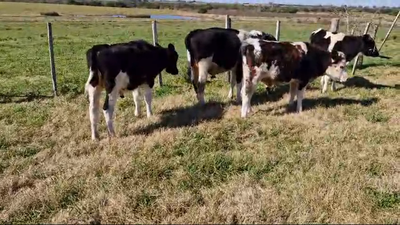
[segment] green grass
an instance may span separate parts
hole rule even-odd
[[[135,118],[132,95],[118,101],[115,123],[118,137],[108,141],[103,117],[100,126],[101,142],[91,142],[87,100],[83,92],[88,73],[84,52],[94,44],[118,42],[141,38],[151,41],[151,23],[145,20],[113,21],[54,21],[53,26],[56,68],[60,96],[53,100],[47,43],[46,25],[43,21],[22,23],[17,21],[0,22],[0,126],[0,222],[109,223],[129,222],[134,223],[253,223],[397,223],[400,216],[399,191],[399,153],[400,139],[399,88],[400,43],[390,37],[381,54],[392,56],[391,60],[364,58],[364,67],[336,92],[321,94],[318,80],[314,81],[304,97],[304,111],[301,115],[285,113],[288,98],[286,86],[279,87],[271,95],[266,95],[261,84],[254,100],[254,113],[247,119],[240,119],[240,107],[227,100],[228,85],[224,74],[206,85],[206,100],[212,102],[202,109],[197,106],[192,86],[185,82],[183,77],[186,72],[186,58],[183,40],[190,29],[224,25],[223,21],[159,21],[159,39],[161,45],[174,44],[180,55],[178,77],[163,73],[164,87],[154,87],[154,117]],[[304,41],[319,25],[282,23],[282,40]],[[275,24],[263,21],[233,21],[234,28],[260,29],[274,34]],[[378,44],[385,34],[385,28],[378,32]],[[396,27],[392,34],[399,36],[400,30]],[[17,9],[10,9],[10,13],[18,13]]]

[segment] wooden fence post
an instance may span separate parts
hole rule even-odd
[[[52,79],[53,89],[53,95],[56,96],[57,96],[57,82],[55,66],[54,58],[53,43],[52,29],[52,25],[49,21],[47,24],[47,27],[48,41],[49,47],[50,63]]]
[[[225,28],[227,29],[231,28],[231,19],[228,14],[227,16],[226,14],[225,21]],[[228,71],[227,73],[228,77],[227,75],[227,80],[230,84],[231,80],[231,76],[232,78],[231,73],[231,71]]]
[[[153,21],[152,22],[152,29],[153,41],[153,45],[156,45],[158,42],[157,27],[157,21],[155,20]],[[162,75],[160,71],[159,78],[159,85],[162,86],[163,86]]]
[[[400,9],[396,17],[392,23],[392,24],[387,33],[381,45],[378,50],[379,51],[380,51],[386,41],[390,34],[400,15]]]
[[[360,66],[362,65],[363,56],[359,54],[359,56],[358,54],[354,62],[352,71],[352,75],[356,74],[355,73],[356,68]],[[365,34],[367,34],[370,27],[370,24],[372,23],[368,22],[365,28],[364,33]],[[361,65],[358,62],[361,57]]]
[[[332,32],[338,32],[339,28],[340,20],[340,18],[333,18],[331,21],[331,25],[329,31]]]
[[[280,39],[280,22],[281,21],[277,20],[276,25],[276,31],[275,36],[278,42]]]

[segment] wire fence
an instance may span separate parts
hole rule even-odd
[[[140,38],[154,43],[156,42],[164,46],[170,43],[174,43],[180,56],[180,60],[186,60],[186,50],[183,43],[184,38],[190,30],[215,26],[262,30],[275,36],[279,40],[306,40],[313,29],[321,27],[317,24],[305,28],[300,24],[289,24],[283,21],[279,21],[266,23],[249,21],[232,21],[228,15],[224,20],[217,19],[208,21],[161,21],[155,22],[149,21],[130,21],[126,22],[116,21],[98,21],[94,22],[64,21],[56,22],[49,26],[43,22],[29,22],[25,23],[13,22],[4,22],[0,24],[0,98],[6,98],[24,96],[48,96],[70,94],[77,95],[83,93],[88,74],[88,69],[86,63],[86,50],[95,44],[123,42]],[[166,82],[160,73],[159,85],[162,86]],[[187,66],[186,62],[180,64]],[[50,57],[53,52],[54,57]]]

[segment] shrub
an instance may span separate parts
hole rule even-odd
[[[208,9],[205,7],[203,7],[199,9],[198,12],[199,13],[204,14],[208,12]]]
[[[41,12],[40,15],[45,16],[61,16],[56,12]]]
[[[82,4],[84,3],[73,0],[68,0],[67,3],[67,4],[74,5],[84,5]]]
[[[116,1],[109,1],[111,2],[106,2],[105,5],[109,7],[117,7],[124,8],[128,7],[124,2],[118,1],[114,2]]]
[[[92,6],[103,6],[102,2],[98,1],[88,1],[84,3],[85,5]]]

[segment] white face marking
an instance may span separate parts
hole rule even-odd
[[[307,45],[303,42],[293,42],[292,45],[297,45],[301,47],[303,51],[307,54],[308,50]]]
[[[262,33],[263,32],[256,30],[251,30],[249,33],[251,34],[249,35],[258,36],[260,35],[261,37]]]
[[[338,41],[342,41],[344,39],[345,35],[344,33],[340,33],[334,34],[331,32],[327,31],[326,35],[323,37],[326,39],[330,37],[331,38],[330,40],[330,44],[328,48],[328,52],[329,51],[331,52],[335,45]]]
[[[260,39],[254,38],[249,38],[245,40],[244,43],[245,44],[253,45],[254,47],[254,54],[257,59],[261,54],[261,49],[262,51],[260,44]]]

